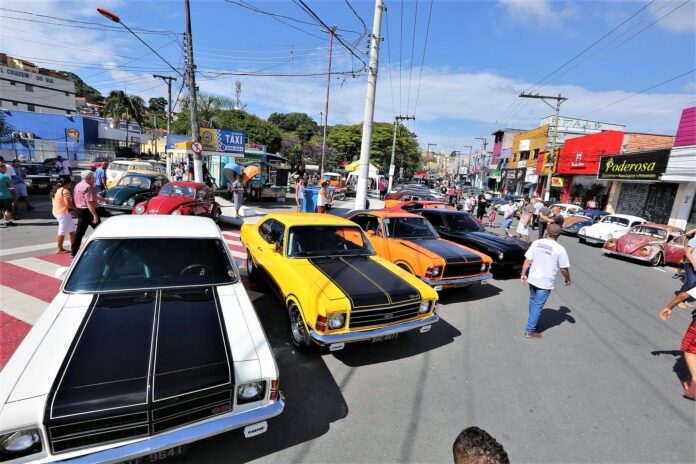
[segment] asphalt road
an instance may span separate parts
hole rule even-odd
[[[319,462],[452,462],[451,446],[460,430],[473,424],[486,430],[502,443],[513,462],[696,462],[696,405],[682,397],[678,377],[687,371],[678,347],[691,316],[677,309],[670,321],[663,322],[656,316],[680,284],[672,278],[674,268],[652,268],[639,264],[602,256],[600,248],[577,244],[576,238],[562,237],[560,243],[567,247],[571,262],[572,287],[563,287],[560,277],[539,321],[544,337],[541,341],[523,338],[527,312],[528,289],[515,278],[493,280],[490,285],[441,294],[440,321],[426,334],[408,334],[388,343],[350,345],[341,352],[296,353],[287,339],[287,318],[281,305],[263,281],[245,283],[276,354],[287,404],[283,415],[269,421],[268,433],[248,440],[238,430],[189,445],[184,456],[169,462]],[[55,228],[36,225],[0,231],[3,250],[53,240]]]

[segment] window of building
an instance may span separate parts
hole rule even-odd
[[[70,93],[68,92],[64,92],[65,96],[70,96]]]
[[[25,84],[25,90],[28,92],[33,92],[34,86],[30,84]]]
[[[12,102],[13,107],[14,106],[18,106],[18,103],[16,102]]]
[[[539,151],[540,151],[539,149],[535,149],[534,152],[534,159],[538,159]]]
[[[15,86],[16,84],[16,82],[12,81],[10,81],[10,85]]]
[[[28,104],[27,107],[27,111],[35,112],[35,106],[30,104]]]
[[[520,154],[520,160],[525,160],[529,159],[529,151],[521,151]]]

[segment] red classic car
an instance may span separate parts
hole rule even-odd
[[[633,227],[628,233],[617,239],[606,241],[603,247],[604,254],[620,256],[641,261],[648,262],[654,266],[667,263],[676,265],[681,261],[685,254],[687,238],[682,229],[668,225],[645,223]]]
[[[216,202],[213,190],[202,183],[177,181],[165,184],[157,195],[149,200],[138,204],[133,210],[133,214],[162,214],[187,215],[209,217],[217,223],[221,215],[220,205]]]

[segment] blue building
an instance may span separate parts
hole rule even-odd
[[[60,155],[70,160],[81,160],[85,159],[83,134],[84,130],[83,117],[76,115],[59,115],[2,109],[6,124],[13,128],[15,136],[12,142],[0,144],[0,153],[7,160],[18,158],[22,160],[40,161]]]

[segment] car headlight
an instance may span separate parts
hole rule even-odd
[[[334,330],[342,328],[344,325],[346,320],[346,316],[344,313],[334,314],[328,317],[328,323],[329,329]]]
[[[13,459],[37,453],[42,450],[41,437],[38,428],[33,428],[13,432],[0,435],[0,460]]]
[[[650,250],[650,248],[648,247],[644,247],[639,250],[639,254],[642,256],[645,256],[649,254]]]
[[[433,302],[432,300],[423,300],[420,304],[419,310],[419,314],[423,314],[427,313],[430,309]]]
[[[144,214],[145,210],[145,206],[141,204],[142,205],[138,205],[135,209],[136,214]]]
[[[575,231],[577,230],[577,226],[572,226],[568,229],[571,231]]]
[[[441,273],[442,268],[440,267],[434,267],[432,273],[433,276],[436,277],[440,275]]]
[[[481,272],[485,272],[487,267],[487,265],[484,261],[484,263],[482,263],[480,270]]]
[[[134,206],[135,204],[135,199],[133,198],[131,198],[127,200],[126,204],[129,206]]]
[[[182,214],[180,210],[176,210],[171,213],[173,215],[180,215]]]
[[[498,255],[498,259],[501,261],[502,261],[504,257],[504,253],[502,252],[501,251]]]
[[[586,235],[587,233],[587,227],[582,227],[578,232],[579,235]]]
[[[265,392],[265,382],[261,381],[256,381],[239,385],[237,389],[237,394],[238,404],[246,403],[260,400],[263,396]]]
[[[611,248],[614,247],[615,244],[616,243],[611,240],[608,240],[605,245],[607,248]]]

